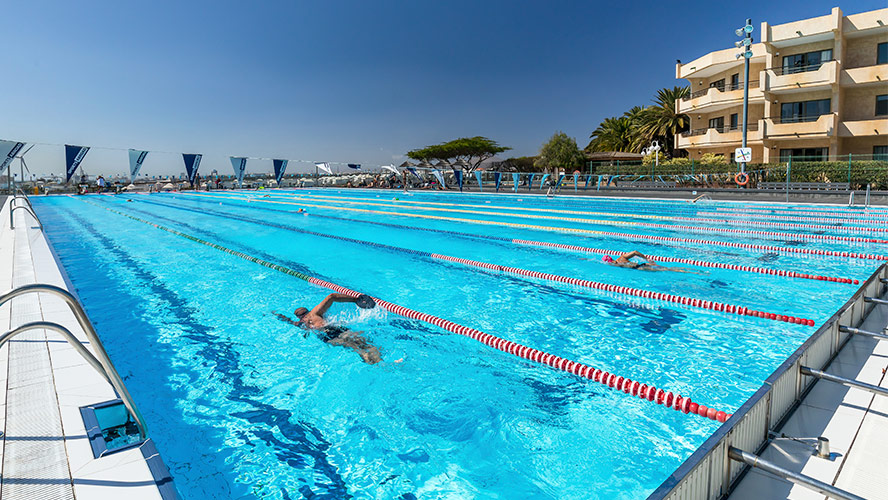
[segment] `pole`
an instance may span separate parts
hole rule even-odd
[[[848,178],[849,188],[850,190],[851,174],[851,169],[852,155],[853,154],[849,153],[848,158]]]
[[[747,148],[747,137],[748,105],[749,74],[750,70],[750,57],[748,57],[751,46],[752,39],[751,34],[751,30],[746,29],[745,34],[745,38],[749,40],[749,45],[744,45],[744,87],[743,110],[742,146],[742,148]],[[745,173],[746,163],[745,161],[740,163],[741,173]],[[752,20],[747,18],[746,23],[747,27],[752,25]]]
[[[791,170],[792,156],[790,156],[788,162],[787,161],[786,182],[786,201],[789,202],[789,189]]]

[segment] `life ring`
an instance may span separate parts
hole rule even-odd
[[[741,187],[747,185],[747,184],[749,180],[749,175],[744,172],[739,172],[741,173],[736,174],[734,179],[736,184]]]

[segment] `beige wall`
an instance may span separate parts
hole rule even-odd
[[[691,119],[691,130],[708,128],[709,120],[713,118],[724,117],[725,126],[730,126],[730,115],[734,113],[738,113],[738,122],[742,122],[742,106],[736,106],[709,113],[687,112]],[[749,105],[749,116],[748,123],[753,124],[757,124],[759,120],[763,118],[764,106],[760,104],[756,105]]]
[[[873,147],[879,145],[884,146],[888,146],[888,136],[869,136],[867,137],[861,137],[841,138],[839,142],[838,155],[856,154],[869,155],[873,154]]]
[[[888,94],[888,85],[882,86],[871,86],[843,89],[842,98],[842,120],[847,121],[866,120],[875,119],[876,96]],[[888,116],[880,117],[888,120]]]
[[[888,34],[885,35],[864,37],[852,38],[848,38],[844,39],[845,51],[843,62],[843,67],[847,69],[876,65],[877,59],[877,44],[888,42]]]
[[[710,83],[724,79],[726,85],[729,85],[732,74],[739,74],[739,80],[742,85],[744,74],[744,66],[741,59],[740,64],[726,71],[721,72],[709,77],[703,78],[692,78],[688,79],[690,86],[690,91],[694,92],[708,88]],[[752,62],[750,65],[750,81],[759,81],[759,73],[765,69],[766,65],[764,61]]]

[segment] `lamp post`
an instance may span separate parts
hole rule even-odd
[[[742,53],[735,55],[737,59],[744,57],[744,95],[743,99],[742,148],[747,148],[748,97],[750,62],[752,55],[751,47],[753,40],[752,36],[753,28],[751,19],[747,19],[745,26],[736,30],[735,33],[738,37],[743,37],[743,39],[735,43],[735,47],[744,49]],[[740,171],[745,174],[746,161],[740,161]]]
[[[655,165],[658,169],[659,163],[659,151],[661,148],[657,140],[654,140],[650,146],[641,151],[644,157],[651,154],[655,154],[655,162],[651,168],[651,179],[653,182],[654,169]]]

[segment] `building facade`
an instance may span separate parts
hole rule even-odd
[[[752,163],[782,162],[791,157],[814,160],[851,154],[859,158],[888,159],[888,8],[846,16],[836,6],[829,15],[773,26],[764,21],[755,36],[760,42],[751,46],[747,141],[753,152]],[[690,116],[690,130],[675,137],[676,147],[687,151],[693,160],[707,153],[721,154],[733,159],[733,151],[741,144],[744,60],[736,56],[742,49],[731,48],[710,53],[688,63],[677,63],[676,78],[689,81],[691,95],[677,102],[677,110]]]

